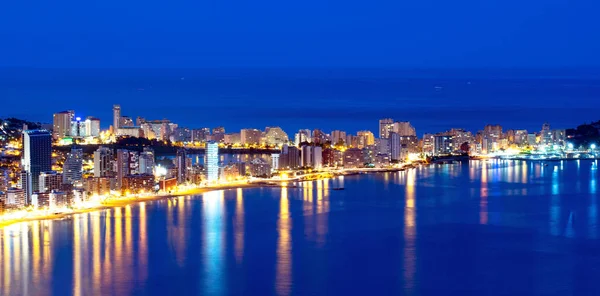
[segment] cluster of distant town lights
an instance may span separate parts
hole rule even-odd
[[[21,219],[34,216],[46,215],[51,212],[68,212],[74,209],[91,208],[96,207],[101,205],[103,200],[110,198],[114,198],[119,197],[123,198],[155,196],[158,192],[158,187],[156,187],[156,192],[142,190],[136,193],[131,193],[129,189],[113,190],[111,188],[109,195],[105,196],[104,195],[100,196],[96,194],[92,195],[88,200],[78,200],[69,208],[58,208],[34,210],[29,209],[25,211],[14,211],[7,213],[3,216],[0,216],[0,220]],[[212,177],[210,171],[207,179],[209,183],[197,184],[191,184],[188,182],[179,183],[168,193],[183,192],[200,187],[211,186],[215,186],[231,184],[235,184],[249,180],[245,178],[223,178],[222,175],[220,180],[217,174],[215,175],[214,167]],[[573,143],[562,141],[563,146],[555,144],[548,145],[545,143],[540,143],[536,145],[539,154],[543,155],[550,152],[549,149],[556,151],[562,151],[566,142],[566,152],[573,152],[575,147],[574,147]],[[417,161],[424,161],[424,155],[423,150],[419,153],[402,154],[405,155],[399,160],[404,163],[396,164],[388,163],[389,168],[399,168],[412,162]],[[272,172],[277,174],[273,175],[273,180],[282,180],[286,181],[291,180],[300,180],[291,176],[289,168],[283,168],[273,165],[271,168]],[[513,148],[498,150],[490,152],[486,149],[486,155],[478,155],[484,157],[509,156],[521,153],[522,150]],[[153,167],[152,174],[157,179],[164,179],[169,173],[166,167],[159,165]],[[103,144],[113,143],[118,135],[119,131],[118,127],[111,126],[109,133],[110,137],[101,138]],[[316,172],[322,171],[325,172],[343,172],[343,170],[348,169],[345,165],[345,161],[343,165],[327,168],[320,166],[315,168]],[[387,139],[388,141],[392,133],[391,133],[384,139],[381,130],[391,128],[386,125],[382,129],[382,120],[385,124],[389,124],[390,119],[381,119],[379,128],[380,134],[379,140]],[[115,114],[115,122],[120,122],[120,108],[116,105],[114,110]],[[343,152],[346,151],[346,146],[335,147],[335,143],[332,143],[332,148]],[[313,173],[312,169],[301,168],[298,172],[303,172],[304,174]],[[596,144],[590,144],[589,148],[595,157]],[[81,117],[72,115],[77,123],[81,122]],[[18,148],[13,143],[7,143],[6,147]],[[433,155],[437,154],[438,150],[435,146],[438,143],[435,143],[433,148]],[[283,149],[286,144],[280,143],[277,145],[278,149]],[[451,143],[448,145],[455,151],[448,151],[452,153],[458,150],[457,149],[455,144],[453,148]],[[60,144],[64,138],[54,138],[59,141],[55,144]],[[416,134],[409,122],[408,125],[412,130],[416,139]],[[108,134],[103,131],[102,130],[100,135],[105,135]],[[332,131],[332,137],[334,132],[339,133],[343,131]],[[363,131],[371,134],[371,138],[373,134],[369,131]],[[578,158],[579,154],[573,156],[573,158]],[[310,140],[310,130],[307,138]],[[84,145],[88,142],[84,142],[79,145]],[[263,178],[250,178],[260,180]],[[296,140],[296,145],[299,145],[298,140]],[[99,119],[95,119],[99,125]],[[287,140],[287,134],[282,131],[286,136],[285,137]],[[389,143],[388,145],[397,145],[395,144]],[[302,139],[302,134],[300,134],[300,139]],[[191,142],[186,142],[183,144],[188,144]],[[366,146],[363,142],[363,147],[367,147]],[[162,194],[167,194],[167,192],[163,192]],[[54,126],[56,129],[56,121]],[[79,127],[77,127],[77,131],[79,131]],[[296,134],[296,138],[298,138],[298,134]],[[119,118],[116,117],[118,113]],[[299,132],[302,133],[304,129]],[[330,135],[324,134],[328,137]],[[424,147],[424,142],[422,148]],[[322,175],[317,175],[318,177]]]

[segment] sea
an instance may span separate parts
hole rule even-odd
[[[307,182],[290,183],[283,187],[217,190],[199,195],[175,197],[75,215],[66,219],[18,223],[0,229],[0,295],[561,295],[599,295],[598,270],[600,263],[600,228],[597,160],[552,161],[488,160],[449,165],[431,165],[399,172],[364,174]]]
[[[538,132],[545,121],[558,130],[600,120],[600,70],[582,69],[340,69],[255,68],[247,69],[65,69],[1,68],[0,73],[0,117],[13,117],[48,123],[52,122],[52,113],[73,109],[78,117],[94,116],[100,118],[102,127],[107,129],[113,121],[112,106],[120,103],[124,117],[154,119],[168,119],[182,127],[196,128],[224,126],[227,132],[238,132],[243,128],[263,129],[268,126],[280,126],[291,136],[299,129],[343,130],[352,133],[361,130],[371,130],[377,135],[379,118],[392,118],[398,121],[410,121],[419,135],[444,131],[453,128],[463,128],[474,132],[482,129],[487,124],[500,124],[506,129],[525,129]]]

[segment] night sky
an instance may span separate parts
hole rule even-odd
[[[0,66],[33,67],[135,67],[270,67],[274,66],[335,67],[553,67],[600,66],[600,40],[597,36],[600,29],[597,13],[600,9],[599,1],[535,0],[472,0],[454,1],[440,0],[406,1],[311,0],[297,1],[266,0],[260,1],[216,1],[188,0],[163,1],[143,0],[104,0],[16,1],[0,2]]]
[[[105,128],[111,121],[111,104],[122,104],[126,115],[156,119],[169,118],[183,126],[196,127],[224,125],[229,131],[279,125],[290,133],[299,128],[341,129],[354,132],[363,129],[377,130],[377,119],[387,117],[414,122],[418,132],[436,132],[451,128],[481,129],[486,123],[499,123],[511,128],[537,130],[545,120],[557,127],[566,128],[599,119],[600,38],[599,1],[523,0],[327,1],[245,1],[231,0],[221,1],[83,0],[41,1],[0,1],[0,117],[15,116],[35,121],[50,122],[54,112],[73,109],[81,116],[93,115],[101,118]],[[584,80],[533,81],[529,78],[569,77],[573,74]],[[488,81],[500,77],[526,80]],[[415,81],[407,80],[416,77],[431,79]]]

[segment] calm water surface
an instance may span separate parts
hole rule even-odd
[[[197,196],[175,198],[77,215],[68,220],[21,223],[0,230],[0,295],[359,295],[600,295],[600,242],[597,163],[593,161],[554,162],[547,164],[518,161],[489,161],[459,165],[422,168],[404,172],[345,177],[297,184],[302,188],[262,188],[216,191]],[[342,192],[330,189],[341,186],[346,187]]]

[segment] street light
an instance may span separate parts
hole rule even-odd
[[[590,146],[591,150],[595,150],[596,148],[596,144],[591,144]]]
[[[571,151],[574,147],[573,143],[568,143],[568,147]]]

